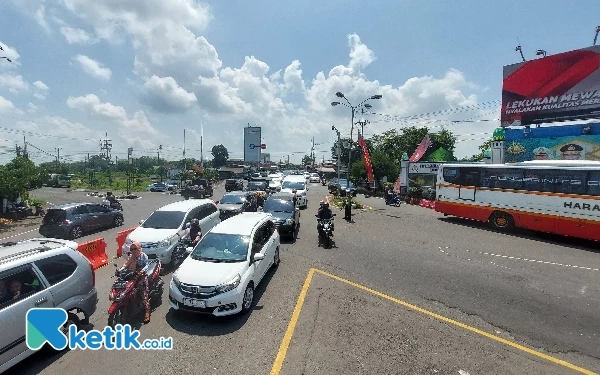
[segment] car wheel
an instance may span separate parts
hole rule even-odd
[[[116,216],[114,220],[113,225],[116,227],[122,226],[124,221],[122,216]]]
[[[82,237],[83,235],[83,228],[80,226],[76,226],[72,228],[70,232],[70,236],[72,239],[76,239]]]
[[[490,221],[495,228],[501,230],[511,230],[514,226],[514,221],[513,217],[509,214],[500,211],[496,211],[490,216]]]
[[[275,251],[274,258],[273,266],[276,267],[278,267],[280,263],[280,250],[278,246]]]
[[[254,288],[252,282],[250,282],[247,286],[244,293],[242,305],[242,313],[248,313],[251,309],[253,304],[254,292]]]

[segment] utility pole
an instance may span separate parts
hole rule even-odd
[[[103,140],[101,140],[100,145],[101,153],[104,158],[107,162],[107,176],[109,181],[109,185],[112,185],[112,179],[110,171],[111,157],[110,152],[112,148],[112,140],[108,139],[107,140],[108,136],[106,131],[105,136],[107,137]]]
[[[127,168],[127,195],[131,194],[132,183],[131,166],[132,162],[131,155],[132,157],[133,148],[129,146],[128,150],[128,154],[127,159],[128,157]]]
[[[332,124],[332,130],[334,130],[337,134],[338,139],[337,140],[337,148],[336,146],[337,152],[337,163],[336,163],[338,179],[338,182],[341,176],[341,136],[339,131]]]
[[[61,148],[57,148],[55,149],[57,153],[56,159],[57,165],[57,173],[61,174],[60,173],[60,152]]]
[[[27,144],[25,136],[23,136],[24,143],[23,156],[28,159],[29,157],[29,156],[27,152]]]
[[[158,170],[160,177],[160,182],[163,182],[162,175],[160,167],[160,152],[162,149],[162,145],[159,145],[159,149],[157,153],[158,157]]]
[[[21,155],[21,149],[18,145],[17,143],[16,145],[16,153],[17,157],[20,157]]]

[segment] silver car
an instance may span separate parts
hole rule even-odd
[[[80,328],[89,324],[89,317],[95,313],[98,299],[95,284],[95,272],[90,263],[77,249],[78,244],[72,241],[41,238],[15,243],[0,244],[0,318],[2,334],[0,336],[0,374],[35,352],[26,346],[26,313],[32,308],[61,308],[68,312],[68,319],[63,328],[66,332],[68,326],[73,324]]]

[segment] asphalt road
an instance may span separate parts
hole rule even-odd
[[[600,328],[595,318],[600,308],[600,256],[594,243],[523,231],[505,234],[489,230],[484,224],[444,217],[432,210],[415,206],[387,207],[381,199],[358,197],[372,209],[354,212],[352,224],[342,220],[343,212],[338,211],[335,235],[336,247],[329,249],[318,248],[314,215],[318,201],[326,195],[326,187],[312,184],[309,194],[309,208],[301,214],[301,227],[296,242],[282,244],[280,268],[270,272],[258,288],[256,307],[249,315],[221,319],[169,311],[166,288],[163,303],[153,314],[151,323],[140,327],[142,338],[174,337],[174,350],[167,351],[110,352],[106,350],[66,352],[54,355],[38,353],[12,369],[9,373],[69,374],[73,373],[100,374],[122,372],[173,374],[178,373],[224,373],[269,374],[275,362],[281,374],[458,374],[547,374],[591,373],[600,371]],[[118,231],[135,225],[159,206],[182,199],[175,195],[145,193],[140,200],[124,201],[125,226],[87,236],[81,242],[102,236],[109,244],[109,257],[115,254],[115,238]],[[97,270],[97,285],[100,301],[92,322],[97,330],[106,325],[112,266]],[[43,188],[35,194],[55,204],[98,199],[86,197],[85,193]],[[303,296],[301,309],[293,316],[299,295]],[[20,239],[35,236],[33,232],[13,238]],[[215,191],[215,200],[223,194],[222,188]],[[21,233],[3,232],[0,237]]]

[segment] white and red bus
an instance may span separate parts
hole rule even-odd
[[[443,214],[482,221],[489,221],[495,228],[504,229],[516,227],[600,241],[600,162],[586,161],[532,161],[512,164],[442,164],[439,169],[436,187],[436,197],[435,210]]]

